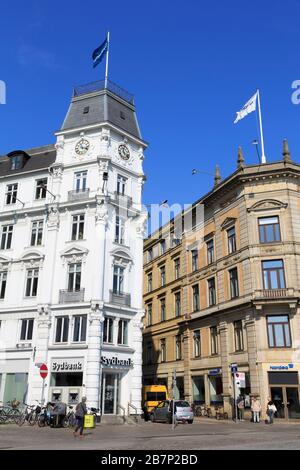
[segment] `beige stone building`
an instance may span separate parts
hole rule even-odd
[[[299,393],[300,350],[300,311],[299,306],[300,270],[300,166],[292,161],[286,140],[281,161],[258,165],[245,165],[241,148],[238,153],[237,171],[222,181],[217,169],[214,188],[182,214],[192,222],[184,226],[180,234],[174,232],[179,216],[146,240],[144,246],[144,299],[146,312],[144,334],[144,384],[165,383],[172,390],[172,372],[176,368],[177,382],[176,394],[196,404],[205,404],[210,407],[222,405],[231,416],[234,391],[231,364],[237,364],[239,372],[245,373],[246,382],[239,392],[245,398],[246,412],[252,396],[259,396],[264,416],[269,397],[273,399],[278,409],[278,417],[284,419],[300,418]],[[204,207],[204,217],[195,217],[199,207]]]

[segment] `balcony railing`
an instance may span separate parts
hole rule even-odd
[[[118,206],[123,208],[128,209],[132,206],[132,198],[129,196],[121,194],[116,191],[114,193],[114,199],[118,205]]]
[[[59,297],[59,304],[72,303],[84,302],[84,297],[85,289],[80,289],[82,290],[74,291],[64,290],[60,290]]]
[[[131,296],[130,294],[122,293],[117,293],[113,291],[110,291],[110,302],[114,304],[125,306],[130,306],[131,304]]]
[[[84,85],[76,86],[73,91],[73,97],[77,97],[86,94],[94,93],[100,91],[107,89],[108,90],[129,103],[134,105],[134,96],[126,90],[120,87],[120,86],[109,80],[102,80],[89,83]]]
[[[89,189],[80,189],[82,190],[77,190],[69,191],[68,196],[68,201],[76,201],[86,199],[89,197]]]
[[[277,299],[293,297],[295,296],[294,288],[283,288],[281,289],[264,289],[255,291],[255,298],[266,299]]]

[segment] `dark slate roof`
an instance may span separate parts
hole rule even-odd
[[[90,125],[108,122],[114,125],[135,137],[142,139],[136,116],[134,104],[129,102],[107,89],[82,94],[79,96],[73,96],[70,106],[61,130],[66,130],[78,128]],[[88,113],[84,113],[84,108],[89,108]]]
[[[56,150],[54,145],[50,145],[42,147],[34,148],[25,151],[29,158],[24,158],[24,164],[23,168],[16,170],[10,170],[10,159],[8,156],[4,156],[0,157],[0,177],[5,176],[10,176],[22,174],[33,171],[38,170],[46,169],[54,163],[56,158]]]

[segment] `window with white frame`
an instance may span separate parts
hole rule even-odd
[[[118,175],[117,178],[117,194],[120,195],[125,195],[126,193],[127,178],[121,175]]]
[[[117,215],[116,217],[115,232],[115,243],[122,244],[122,245],[124,244],[125,232],[125,220],[121,217]]]
[[[55,342],[58,343],[66,343],[68,342],[69,332],[69,317],[67,316],[61,316],[56,318],[56,323]]]
[[[198,250],[196,249],[194,250],[192,250],[192,270],[193,272],[198,270],[199,268],[199,261]]]
[[[23,319],[21,322],[20,341],[28,341],[32,340],[33,336],[33,332],[34,320],[32,319]]]
[[[68,291],[71,292],[76,292],[80,291],[81,287],[81,274],[82,264],[80,263],[73,263],[68,265]]]
[[[87,189],[87,171],[79,171],[81,172],[76,172],[74,178],[74,190],[77,192],[85,192]]]
[[[73,342],[84,342],[86,341],[87,323],[87,315],[76,315],[74,317],[73,338]]]
[[[0,299],[4,299],[5,298],[5,294],[7,281],[7,273],[5,270],[4,272],[0,272]]]
[[[113,293],[116,294],[123,294],[124,284],[124,271],[125,271],[124,267],[114,265],[113,280]]]
[[[27,270],[26,289],[25,296],[28,297],[36,297],[37,295],[38,283],[39,273],[39,269],[29,269]]]
[[[31,246],[40,246],[42,245],[43,231],[44,224],[43,220],[39,220],[41,221],[36,221],[32,222],[31,233]]]
[[[47,178],[43,178],[36,181],[36,187],[35,198],[36,200],[45,199],[47,195],[47,182],[48,182]]]
[[[1,235],[1,250],[7,250],[11,248],[13,231],[13,225],[9,225],[5,226],[2,226]]]
[[[128,330],[129,322],[126,320],[119,320],[118,329],[118,345],[128,345]]]
[[[234,226],[227,230],[228,254],[231,254],[235,252],[237,248],[236,245],[236,233],[235,226]]]
[[[214,240],[212,239],[208,241],[207,242],[207,264],[211,264],[213,263],[215,259],[214,248]]]
[[[109,317],[105,317],[103,327],[103,342],[112,344],[113,342],[113,326],[114,322],[113,318]]]
[[[8,205],[15,204],[17,201],[18,183],[14,183],[16,184],[10,184],[6,186],[5,202],[7,206]]]
[[[72,215],[72,241],[75,241],[82,240],[84,236],[85,215],[83,214]]]

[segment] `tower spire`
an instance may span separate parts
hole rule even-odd
[[[283,144],[283,161],[286,163],[291,163],[292,161],[291,155],[289,149],[288,140],[286,139],[284,139]]]
[[[221,178],[219,165],[216,165],[215,174],[214,183],[214,187],[218,186],[221,182]]]
[[[241,146],[239,146],[238,149],[238,153],[237,168],[240,169],[244,168],[244,158],[243,151]]]

